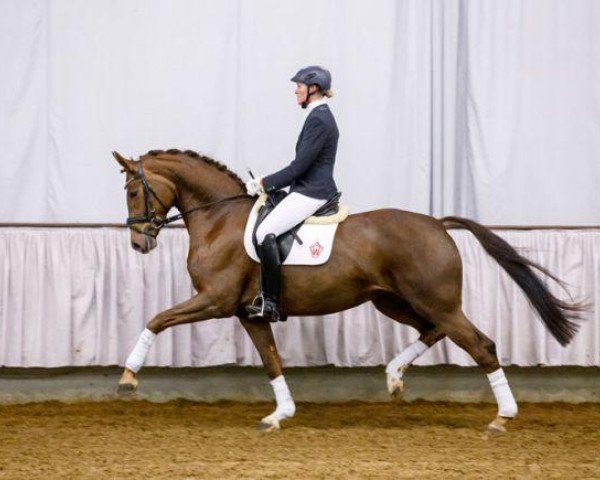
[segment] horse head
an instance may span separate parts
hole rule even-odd
[[[157,246],[157,237],[163,225],[169,211],[176,201],[176,190],[174,184],[157,171],[153,171],[152,164],[144,163],[141,157],[138,161],[126,159],[117,152],[113,152],[113,157],[123,167],[121,172],[126,173],[126,184],[128,215],[127,223],[131,233],[131,246],[140,253],[148,253]]]

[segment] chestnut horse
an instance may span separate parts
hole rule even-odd
[[[284,266],[282,270],[283,290],[280,307],[283,316],[323,315],[348,309],[368,301],[387,317],[417,329],[421,338],[388,364],[388,389],[395,397],[402,392],[402,372],[425,350],[446,336],[467,352],[488,376],[499,406],[498,414],[488,427],[491,432],[505,432],[505,423],[517,414],[517,407],[497,357],[494,343],[468,320],[462,310],[462,265],[458,250],[446,228],[464,228],[470,230],[486,250],[520,286],[552,335],[563,345],[568,344],[576,331],[581,306],[562,301],[552,295],[532,269],[536,269],[557,281],[548,271],[520,255],[506,242],[488,229],[470,220],[454,217],[438,220],[428,216],[394,209],[382,209],[349,216],[337,229],[333,251],[328,262],[319,266]],[[243,181],[222,164],[194,152],[174,150],[152,151],[135,161],[112,153],[127,175],[126,185],[132,248],[146,254],[157,246],[157,236],[162,226],[175,218],[166,216],[173,205],[180,211],[189,235],[188,271],[197,293],[193,298],[156,315],[148,324],[130,357],[119,383],[119,393],[134,392],[138,384],[137,375],[155,335],[170,327],[192,322],[237,316],[257,349],[273,386],[278,408],[262,420],[261,427],[267,430],[279,428],[281,420],[294,416],[295,406],[284,378],[270,323],[247,318],[244,307],[251,303],[258,289],[259,267],[245,252],[243,242],[245,225],[254,202],[245,192]],[[319,289],[314,289],[314,279],[319,277]]]

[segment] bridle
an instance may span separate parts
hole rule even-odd
[[[160,199],[149,183],[145,174],[141,158],[138,163],[137,173],[126,183],[125,188],[126,190],[130,183],[136,180],[140,180],[143,188],[145,211],[143,215],[128,217],[126,221],[126,225],[133,230],[139,233],[155,238],[161,229],[166,225],[181,219],[190,213],[222,203],[243,198],[250,198],[249,194],[241,194],[206,203],[175,215],[162,218],[157,215],[152,200],[155,199],[160,205],[166,213],[169,209]],[[143,224],[150,223],[155,227],[154,234],[135,228],[136,224]]]

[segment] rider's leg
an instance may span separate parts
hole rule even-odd
[[[275,322],[280,320],[280,315],[277,308],[279,301],[281,289],[281,276],[280,271],[281,263],[275,234],[268,234],[262,243],[259,247],[259,254],[261,261],[261,272],[260,283],[261,293],[256,301],[247,310],[250,318],[260,317]]]
[[[253,304],[247,308],[250,318],[261,317],[276,322],[279,318],[278,306],[281,284],[280,263],[276,241],[276,237],[290,230],[310,216],[327,202],[323,199],[315,199],[298,193],[292,192],[279,203],[258,228],[256,233],[260,251],[261,263],[261,292]]]
[[[262,244],[266,236],[271,233],[277,237],[291,229],[313,214],[328,201],[325,199],[316,199],[300,194],[296,192],[292,192],[282,200],[259,226],[256,233],[258,245]]]

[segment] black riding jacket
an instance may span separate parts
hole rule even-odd
[[[337,187],[333,178],[333,173],[338,141],[339,133],[335,119],[327,104],[323,104],[316,107],[311,111],[306,119],[296,145],[296,157],[288,166],[273,174],[263,178],[263,187],[267,192],[282,188],[290,185],[290,192],[297,192],[310,197],[320,199],[331,199],[337,192]]]

